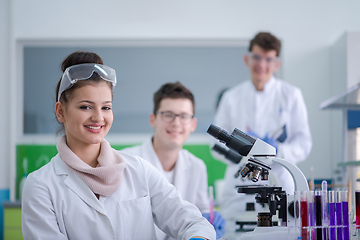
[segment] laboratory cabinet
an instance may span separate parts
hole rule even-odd
[[[336,171],[339,163],[346,161],[353,161],[356,154],[353,153],[354,148],[347,143],[354,143],[355,136],[353,133],[355,128],[349,131],[348,126],[348,110],[360,110],[360,103],[357,99],[358,88],[357,84],[360,83],[360,32],[344,32],[333,44],[330,49],[330,94],[329,98],[320,105],[320,109],[334,109],[330,111],[331,119],[331,128],[332,138],[331,151],[333,159],[333,167],[336,177],[335,181],[339,183],[344,181],[342,171]]]
[[[360,185],[356,180],[359,176],[360,172],[358,167],[353,167],[360,165],[356,162],[360,161],[360,67],[360,32],[346,32],[338,38],[330,48],[330,90],[331,96],[322,102],[319,106],[321,110],[330,110],[331,122],[331,148],[332,164],[334,180],[336,186],[348,187],[351,194],[356,190],[360,190]],[[354,196],[350,196],[349,202],[354,202]]]

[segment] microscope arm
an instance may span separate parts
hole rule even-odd
[[[290,162],[280,158],[271,158],[272,161],[281,165],[288,170],[288,171],[291,175],[293,179],[295,187],[295,191],[309,191],[308,183],[304,175],[300,169],[297,166]]]

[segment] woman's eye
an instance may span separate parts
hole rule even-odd
[[[111,110],[113,108],[109,107],[103,107],[104,110]]]
[[[79,108],[85,110],[90,109],[90,106],[82,106]]]

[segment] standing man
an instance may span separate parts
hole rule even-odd
[[[279,58],[281,43],[275,36],[267,32],[260,32],[251,40],[249,48],[249,54],[244,56],[244,60],[250,71],[251,79],[241,83],[225,92],[221,100],[215,116],[215,124],[229,132],[236,128],[248,134],[261,139],[266,142],[275,147],[277,151],[277,156],[295,164],[304,160],[308,157],[312,146],[312,141],[308,121],[307,109],[300,89],[288,83],[274,77],[274,73],[279,69],[281,64]],[[237,193],[235,187],[237,185],[248,185],[252,183],[248,180],[242,181],[234,178],[235,173],[239,170],[239,164],[233,164],[229,163],[226,172],[224,190],[222,199],[224,199],[220,207],[222,213],[228,224],[230,220],[236,218],[245,210],[246,202],[254,202],[254,197],[242,195]],[[277,164],[273,164],[270,173],[277,176],[280,186],[288,193],[293,194],[294,190],[294,184],[291,176],[284,167]],[[227,226],[226,229],[232,229]],[[255,206],[259,209],[259,205]]]
[[[130,154],[142,157],[154,165],[164,176],[171,184],[173,184],[182,195],[183,199],[197,206],[204,216],[210,221],[210,204],[207,192],[208,187],[206,166],[203,161],[192,154],[183,148],[184,143],[192,132],[196,129],[197,120],[194,116],[195,112],[195,104],[194,97],[190,90],[183,86],[180,82],[164,84],[154,95],[154,107],[153,112],[150,116],[150,123],[154,130],[153,137],[150,138],[141,145],[121,150]],[[214,217],[212,223],[219,239],[224,233],[224,229],[225,221],[218,212],[214,212]],[[172,239],[156,227],[157,239]]]

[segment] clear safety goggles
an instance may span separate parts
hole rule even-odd
[[[248,56],[249,56],[250,62],[252,64],[259,64],[264,60],[267,65],[276,65],[274,64],[280,60],[276,57],[268,57],[257,54],[250,53]]]
[[[108,81],[112,83],[112,88],[116,87],[116,74],[115,70],[107,66],[99,64],[91,63],[86,63],[84,64],[80,64],[71,66],[66,69],[63,74],[59,88],[58,97],[57,101],[60,101],[61,94],[66,90],[72,87],[77,81],[82,80],[86,80],[90,78],[95,72],[104,80]]]

